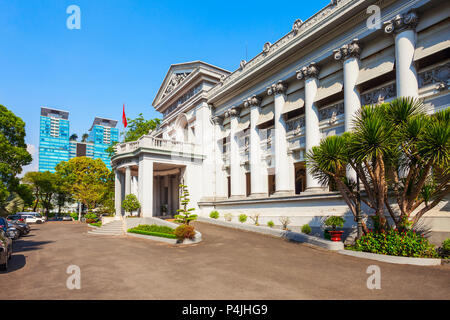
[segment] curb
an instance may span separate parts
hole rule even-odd
[[[140,234],[127,232],[126,235],[128,236],[146,239],[156,241],[163,242],[175,245],[182,244],[193,244],[201,242],[201,238],[197,238],[197,235],[194,240],[186,239],[181,243],[178,242],[178,240],[174,239],[167,238]]]
[[[222,221],[209,218],[202,217],[198,217],[197,221],[213,224],[230,228],[243,230],[262,234],[276,236],[288,240],[302,243],[306,243],[323,248],[334,251],[344,250],[344,246],[343,242],[335,242],[308,235],[301,233],[290,231],[275,229],[263,226],[255,226],[247,224],[239,224],[231,222]]]
[[[442,264],[441,259],[433,258],[426,258],[404,257],[394,256],[388,255],[378,254],[348,250],[339,250],[338,253],[365,259],[375,260],[384,262],[388,263],[399,264],[405,264],[423,266],[434,266]]]

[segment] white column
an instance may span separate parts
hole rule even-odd
[[[294,173],[288,171],[290,167],[288,153],[288,146],[286,138],[286,125],[282,113],[286,98],[285,93],[288,85],[280,81],[268,88],[267,95],[274,95],[274,144],[275,176],[275,194],[278,195],[288,194],[292,192],[290,181],[290,175]]]
[[[121,179],[120,175],[122,174],[120,172],[117,168],[115,171],[115,214],[116,218],[120,218],[122,215],[122,190]]]
[[[353,121],[357,112],[361,106],[360,94],[356,85],[359,73],[359,57],[361,50],[358,39],[354,39],[352,42],[343,46],[339,49],[335,50],[334,58],[339,61],[343,62],[344,93],[344,107],[345,131],[351,131],[353,127]],[[351,168],[347,168],[347,177],[356,182],[356,172]]]
[[[170,174],[168,177],[168,200],[167,211],[167,215],[171,215],[173,213],[172,210],[172,177]]]
[[[415,11],[412,10],[405,14],[398,15],[393,19],[385,23],[385,33],[393,33],[395,37],[396,73],[396,77],[397,97],[409,97],[418,98],[418,84],[417,73],[413,59],[415,50],[416,38],[415,28],[418,23],[418,17]]]
[[[214,147],[215,153],[215,184],[214,182],[215,190],[215,199],[227,199],[227,177],[224,169],[223,154],[224,156],[223,150],[222,133],[221,126],[223,119],[220,117],[216,116],[212,118],[214,125],[214,135],[215,139],[214,143],[215,143]]]
[[[255,96],[247,99],[244,103],[244,107],[250,107],[250,154],[249,161],[250,163],[251,197],[263,197],[267,196],[268,189],[267,185],[268,181],[267,174],[267,169],[263,165],[261,157],[262,156],[261,147],[261,142],[259,130],[256,125],[260,114],[259,108],[261,100]]]
[[[305,79],[305,128],[306,152],[310,151],[312,147],[320,144],[319,116],[317,107],[314,102],[318,86],[318,81],[319,67],[314,63],[312,63],[308,66],[303,68],[297,72],[297,78],[300,80]],[[324,188],[320,185],[319,181],[313,178],[307,167],[306,174],[306,192],[314,192],[323,191]]]
[[[125,196],[129,195],[131,192],[131,167],[129,166],[128,165],[125,169]]]
[[[215,180],[214,173],[214,149],[213,145],[214,127],[211,117],[211,112],[210,108],[206,102],[202,102],[196,111],[196,120],[195,124],[196,140],[201,147],[202,153],[205,157],[202,163],[201,192],[201,198],[206,201],[214,199],[214,184]]]
[[[225,113],[230,117],[230,164],[231,186],[231,197],[240,198],[245,196],[245,175],[243,176],[242,170],[240,162],[239,145],[238,141],[239,137],[236,133],[238,124],[238,111],[234,108],[232,108]]]
[[[141,206],[141,215],[144,217],[149,217],[153,216],[153,161],[149,159],[148,160],[145,156],[141,156],[139,162],[139,175],[138,179],[139,187],[139,199]]]

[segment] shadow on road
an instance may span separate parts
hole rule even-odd
[[[40,250],[43,245],[54,242],[55,241],[41,241],[23,240],[19,239],[14,242],[13,247],[13,253],[29,251],[36,250]]]
[[[26,257],[22,254],[13,254],[10,261],[8,263],[8,271],[4,273],[10,273],[18,270],[22,268],[26,265]]]

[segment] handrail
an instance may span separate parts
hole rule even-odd
[[[119,144],[118,143],[115,147],[116,154],[119,154],[127,152],[131,152],[140,148],[153,148],[166,150],[171,151],[179,151],[193,153],[196,149],[197,145],[193,143],[159,138],[152,137],[148,135],[145,135],[135,141]]]

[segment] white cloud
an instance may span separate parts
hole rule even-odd
[[[26,173],[32,171],[38,171],[39,167],[38,154],[37,149],[34,145],[30,144],[27,144],[27,151],[32,155],[33,161],[28,165],[23,167],[23,171],[22,172],[18,177],[20,178],[24,176],[25,174]]]

